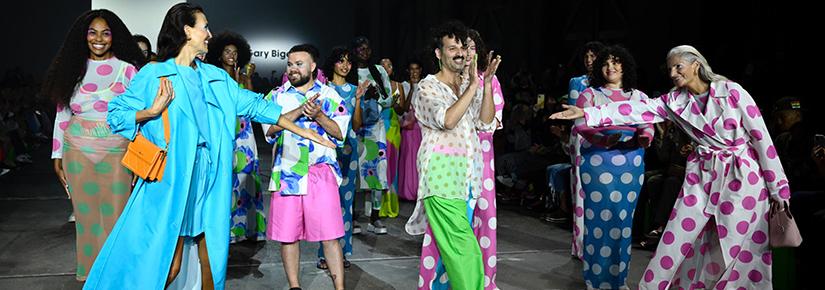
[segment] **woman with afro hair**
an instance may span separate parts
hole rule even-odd
[[[129,141],[121,136],[113,134],[106,121],[108,104],[113,98],[125,92],[137,70],[144,63],[145,59],[128,29],[117,15],[110,11],[101,9],[88,11],[79,16],[71,27],[61,47],[49,68],[42,89],[42,95],[51,98],[57,106],[53,138],[52,158],[58,179],[71,199],[76,217],[76,248],[77,258],[76,279],[84,282],[91,266],[128,200],[132,176],[120,163]]]

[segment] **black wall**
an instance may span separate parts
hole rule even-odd
[[[0,47],[0,73],[6,73],[8,69],[19,68],[26,74],[31,74],[38,79],[42,77],[63,41],[71,25],[77,17],[91,8],[91,0],[83,0],[61,1],[56,0],[40,1],[4,1],[0,15],[0,22],[4,30]],[[0,74],[0,78],[4,76]]]
[[[417,53],[431,51],[426,47],[429,28],[448,19],[457,19],[480,31],[489,46],[503,55],[504,60],[499,76],[505,80],[520,69],[532,72],[537,83],[542,83],[542,73],[549,75],[546,79],[564,80],[582,72],[577,50],[587,41],[594,40],[625,45],[636,58],[640,71],[640,88],[648,92],[668,90],[670,83],[662,69],[665,55],[672,46],[691,43],[705,54],[715,71],[743,84],[758,99],[768,101],[787,95],[798,95],[811,102],[819,102],[813,95],[810,83],[816,84],[817,47],[813,45],[820,36],[817,9],[787,1],[756,1],[732,2],[703,0],[693,1],[620,1],[616,0],[558,1],[439,1],[435,0],[397,1],[366,0],[362,1],[236,1],[202,0],[192,1],[205,7],[214,34],[227,29],[244,34],[249,38],[268,37],[275,39],[285,37],[315,44],[325,56],[333,45],[346,44],[356,35],[365,35],[371,39],[375,56],[390,56],[400,74],[407,59]],[[55,1],[6,1],[0,20],[5,28],[0,73],[17,66],[39,78],[48,66],[75,17],[92,6],[89,0]],[[262,76],[269,76],[268,71],[258,69]]]

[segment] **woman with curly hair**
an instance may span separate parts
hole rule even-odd
[[[346,133],[344,146],[337,149],[336,154],[341,171],[342,181],[339,187],[340,200],[343,211],[344,236],[339,241],[343,250],[344,267],[349,268],[351,264],[345,257],[352,255],[352,237],[354,233],[353,212],[353,205],[356,183],[358,179],[358,139],[356,133],[362,126],[361,98],[364,94],[370,82],[365,81],[358,86],[354,85],[357,81],[357,76],[352,69],[349,50],[344,47],[334,47],[324,63],[323,71],[330,72],[331,79],[328,83],[341,97],[346,110],[352,114],[351,123]],[[319,260],[316,266],[320,269],[328,269],[322,247],[319,247],[318,254]]]
[[[652,140],[654,129],[649,123],[636,126],[609,126],[593,130],[579,121],[572,130],[582,137],[578,138],[581,157],[574,165],[574,171],[577,191],[576,198],[574,235],[583,242],[582,260],[584,265],[583,274],[587,289],[624,289],[630,262],[631,232],[633,215],[643,179],[644,167],[644,152]],[[577,107],[586,108],[627,100],[648,100],[647,95],[636,89],[636,70],[635,61],[627,50],[620,46],[609,46],[599,52],[593,64],[593,71],[590,81],[591,86],[583,91],[576,101]]]
[[[230,242],[234,243],[248,239],[256,241],[265,241],[266,221],[261,181],[258,174],[259,170],[259,160],[251,120],[239,116],[235,130],[235,146],[233,162],[232,198],[231,209]],[[229,74],[243,89],[252,90],[250,72],[240,67],[255,67],[250,64],[251,52],[248,42],[240,35],[233,32],[225,31],[209,40],[209,51],[206,55],[207,62],[221,68]]]
[[[50,66],[42,88],[42,95],[51,98],[57,106],[53,138],[52,158],[58,179],[71,199],[76,217],[77,281],[84,281],[93,262],[128,200],[132,174],[120,164],[129,140],[112,133],[106,122],[108,102],[125,91],[138,69],[145,61],[129,30],[117,15],[107,10],[92,10],[80,15],[71,27],[63,44]]]

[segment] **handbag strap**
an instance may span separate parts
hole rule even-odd
[[[164,129],[164,133],[166,145],[164,149],[164,150],[168,149],[168,147],[170,140],[170,123],[168,115],[168,108],[167,106],[162,113],[162,117]]]
[[[168,149],[168,147],[170,139],[170,124],[168,114],[168,108],[167,108],[162,112],[162,116],[164,131],[164,135],[166,144],[164,148],[164,150]],[[143,126],[141,125],[139,129],[138,127],[137,135],[142,135],[141,130]]]

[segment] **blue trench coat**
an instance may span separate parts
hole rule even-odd
[[[237,117],[247,117],[257,122],[276,124],[282,109],[273,102],[265,102],[261,95],[242,89],[224,70],[196,60],[202,91],[207,104],[206,112],[195,112],[173,58],[164,62],[145,65],[135,76],[126,92],[110,102],[107,120],[113,132],[133,140],[139,128],[135,122],[136,112],[151,107],[158,90],[161,77],[166,77],[172,82],[175,96],[168,108],[171,130],[167,161],[163,179],[157,182],[138,181],[121,215],[96,259],[83,289],[163,289],[180,232],[188,190],[192,179],[198,135],[195,114],[206,114],[210,124],[207,138],[211,162],[207,191],[205,195],[203,224],[211,269],[216,289],[224,289],[229,241],[232,163],[234,133]],[[162,120],[159,116],[143,123],[140,130],[145,137],[162,148],[165,144]]]

